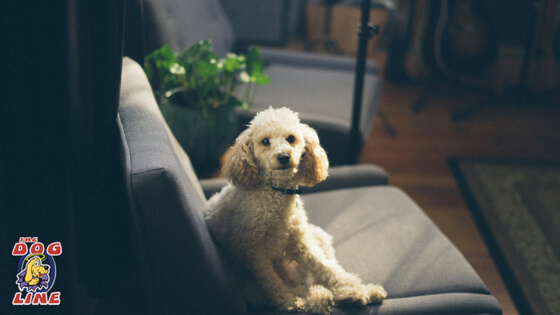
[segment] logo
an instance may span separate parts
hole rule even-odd
[[[46,247],[43,243],[39,242],[37,237],[21,237],[14,247],[12,253],[13,256],[20,256],[19,262],[17,268],[15,283],[20,291],[15,293],[12,303],[14,305],[60,305],[60,292],[50,292],[54,285],[56,279],[57,271],[54,256],[58,256],[62,254],[62,246],[60,242],[56,242],[52,243]]]

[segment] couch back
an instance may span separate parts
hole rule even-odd
[[[245,305],[235,277],[224,262],[220,252],[212,239],[202,214],[206,201],[201,188],[187,156],[170,132],[160,112],[147,79],[141,67],[131,59],[125,58],[123,64],[119,113],[125,161],[125,172],[137,246],[140,258],[141,272],[151,308],[151,313],[168,314],[241,314],[245,312]]]
[[[219,57],[225,57],[226,53],[232,50],[235,40],[235,36],[233,28],[221,5],[220,0],[144,0],[143,13],[145,36],[146,52],[149,53],[167,43],[176,52],[183,50],[200,40],[212,39],[214,50]]]

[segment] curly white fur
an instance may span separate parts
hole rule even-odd
[[[274,307],[286,311],[306,311],[316,313],[330,313],[335,303],[362,305],[380,302],[387,296],[382,286],[370,284],[364,285],[358,276],[345,271],[337,262],[332,245],[331,236],[319,227],[310,224],[299,195],[287,195],[273,188],[296,189],[300,186],[313,186],[327,177],[328,161],[315,130],[300,122],[297,114],[286,108],[276,109],[271,108],[257,114],[244,132],[237,139],[229,155],[223,173],[232,182],[210,199],[204,215],[215,239],[230,255],[241,277],[248,304],[254,308]]]

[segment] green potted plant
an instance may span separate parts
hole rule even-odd
[[[219,59],[214,52],[210,40],[202,40],[176,55],[167,44],[145,57],[144,69],[152,86],[162,113],[175,136],[188,154],[196,169],[206,168],[217,163],[236,137],[238,127],[236,108],[249,109],[254,101],[258,86],[270,83],[270,78],[264,74],[264,63],[260,50],[255,46],[246,55],[229,53],[225,58]]]

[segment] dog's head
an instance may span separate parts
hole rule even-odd
[[[278,185],[302,186],[312,186],[322,181],[327,177],[328,161],[325,151],[320,145],[317,133],[307,125],[300,122],[297,114],[286,108],[270,109],[258,113],[250,123],[249,128],[240,134],[231,150],[223,170],[224,175],[237,187],[253,187],[266,183]]]
[[[43,278],[43,275],[47,275],[49,272],[49,266],[47,265],[43,265],[40,258],[38,257],[32,257],[27,264],[27,270],[31,273],[32,277],[39,278]]]

